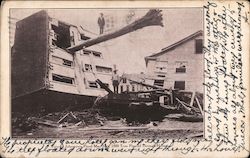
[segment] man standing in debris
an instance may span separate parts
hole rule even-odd
[[[112,77],[112,81],[114,89],[114,93],[117,94],[118,92],[119,78],[118,73],[117,75],[117,70],[115,69],[113,74]]]
[[[100,34],[103,34],[103,32],[105,24],[105,20],[103,16],[103,13],[100,13],[100,17],[98,19],[98,23],[100,30]]]

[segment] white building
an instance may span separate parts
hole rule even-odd
[[[201,30],[200,30],[177,42],[163,49],[159,52],[150,56],[145,57],[146,65],[147,69],[147,73],[155,76],[154,85],[163,86],[161,87],[176,89],[191,91],[203,92],[203,58],[204,56],[202,52],[203,35]]]

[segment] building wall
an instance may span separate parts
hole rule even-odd
[[[73,54],[68,53],[64,49],[60,48],[54,44],[53,45],[53,40],[56,40],[56,31],[52,30],[58,25],[59,21],[55,19],[50,19],[50,34],[49,41],[51,50],[49,56],[49,63],[50,67],[49,76],[49,89],[51,90],[68,93],[91,96],[103,96],[108,93],[98,85],[95,81],[99,79],[104,83],[108,85],[111,90],[112,88],[111,79],[112,75],[112,71],[111,64],[106,61],[103,57],[102,53],[92,50],[81,50],[77,51]],[[82,42],[81,38],[80,33],[77,28],[77,27],[69,25],[70,45],[73,46]],[[105,68],[110,71],[100,71],[100,67],[104,69]]]
[[[200,36],[188,41],[178,46],[174,49],[160,55],[155,58],[155,60],[150,59],[148,62],[147,67],[147,72],[152,75],[152,74],[156,76],[156,78],[160,80],[161,79],[165,81],[164,83],[164,87],[169,88],[174,88],[174,82],[177,81],[185,81],[185,90],[190,91],[194,91],[203,92],[203,54],[196,54],[195,51],[195,39],[200,39],[203,37],[201,36]],[[179,67],[180,62],[185,62],[186,68],[186,72],[184,73],[177,73],[175,68]],[[162,71],[156,66],[160,66],[159,65],[163,67]],[[159,75],[162,76],[166,75],[164,76],[166,77],[159,77]]]
[[[37,91],[46,87],[45,79],[47,76],[47,72],[48,50],[47,46],[48,40],[47,41],[48,33],[47,34],[48,27],[48,16],[45,11],[41,11],[22,20],[21,20],[16,23],[15,40],[14,46],[11,50],[11,92],[12,98],[18,97],[27,94]]]

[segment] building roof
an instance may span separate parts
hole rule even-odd
[[[145,58],[146,62],[151,59],[153,60],[157,58],[156,57],[165,53],[173,49],[174,49],[179,46],[194,38],[198,36],[200,36],[204,33],[202,32],[204,31],[200,30],[190,35],[175,43],[170,45],[169,46],[164,48],[159,52],[146,57]]]

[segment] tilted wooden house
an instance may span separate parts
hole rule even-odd
[[[102,81],[111,88],[112,64],[105,60],[105,54],[94,50],[90,49],[89,50],[85,49],[77,51],[73,54],[72,54],[65,49],[90,38],[79,32],[77,27],[75,26],[50,17],[49,16],[46,11],[40,11],[16,23],[16,28],[15,32],[14,45],[11,50],[11,94],[13,109],[21,109],[24,107],[38,107],[43,106],[55,109],[66,105],[68,106],[78,104],[78,105],[87,106],[89,102],[93,102],[96,97],[104,95],[108,93],[98,85],[95,80],[100,77]]]

